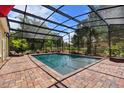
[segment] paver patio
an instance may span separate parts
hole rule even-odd
[[[0,87],[3,88],[7,88],[11,87],[13,88],[17,87],[21,88],[30,87],[53,87],[51,88],[58,87],[81,87],[79,88],[87,87],[91,88],[92,87],[98,87],[96,88],[103,87],[124,87],[124,63],[117,63],[110,61],[107,59],[103,60],[103,61],[96,64],[69,77],[59,79],[55,77],[56,76],[48,73],[47,72],[49,71],[44,71],[42,67],[43,66],[38,66],[31,60],[30,60],[29,56],[25,55],[26,56],[17,57],[13,57],[9,60],[3,65],[3,63],[0,63],[1,65],[0,66],[2,66],[0,70]]]

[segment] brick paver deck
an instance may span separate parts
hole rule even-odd
[[[17,87],[21,88],[34,87],[38,87],[36,88],[43,87],[59,88],[70,87],[78,87],[82,88],[86,87],[90,88],[95,87],[99,88],[100,87],[124,87],[124,63],[118,63],[112,62],[107,59],[106,59],[101,62],[96,64],[69,77],[65,78],[58,78],[50,72],[50,74],[49,75],[49,70],[45,71],[43,66],[37,66],[26,54],[25,56],[17,57],[13,57],[9,60],[3,65],[3,63],[0,63],[0,87],[3,88],[7,88],[11,87],[13,88]]]

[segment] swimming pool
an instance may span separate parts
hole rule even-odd
[[[59,73],[63,75],[65,75],[76,70],[80,68],[82,68],[90,64],[97,62],[99,59],[93,58],[82,56],[76,55],[62,54],[43,54],[41,55],[34,55],[34,57],[45,64]]]

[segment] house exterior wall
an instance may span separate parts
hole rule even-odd
[[[6,18],[5,17],[1,17],[0,20],[0,62],[4,61],[6,58],[7,56],[8,58],[8,37],[6,35],[9,31]]]

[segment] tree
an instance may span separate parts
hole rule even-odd
[[[82,21],[82,23],[77,25],[78,30],[76,30],[74,36],[72,38],[72,42],[74,46],[78,46],[79,48],[81,47],[85,47],[87,48],[86,53],[87,54],[91,54],[91,53],[95,55],[96,55],[97,51],[97,47],[98,47],[100,42],[104,40],[108,41],[107,40],[107,37],[104,35],[107,35],[103,33],[105,33],[105,30],[107,34],[107,29],[104,27],[92,27],[94,26],[102,24],[104,24],[103,21],[89,22],[86,21],[90,21],[97,20],[100,18],[94,13],[90,13],[92,14],[89,14],[88,18]]]
[[[112,56],[124,57],[124,34],[123,27],[124,29],[123,25],[112,25],[110,26],[111,34],[111,44]]]
[[[45,44],[45,47],[51,47],[51,43],[52,45],[51,41],[53,40],[45,40],[45,42],[42,42],[42,39],[51,39],[54,37],[41,35],[28,33],[23,32],[19,31],[21,32],[16,32],[15,36],[18,37],[20,37],[20,40],[25,38],[29,46],[29,49],[34,50],[40,49],[41,48],[42,49]],[[40,32],[38,33],[42,32],[40,33],[46,33],[46,34],[50,32],[50,30],[40,28],[28,25],[20,24],[20,27],[17,29],[23,29],[25,31],[37,32],[35,33]],[[25,21],[24,18],[21,16],[16,17],[21,21],[23,22],[24,21],[26,23],[37,25],[39,26],[43,21],[39,20],[35,18],[30,18],[26,16],[25,17]],[[51,32],[50,34],[57,35],[59,34],[52,31]],[[47,27],[47,26],[44,22],[43,27]],[[20,46],[21,45],[21,42],[17,44],[20,44],[20,45],[17,46]],[[15,38],[11,39],[14,40],[14,39]],[[15,44],[14,42],[13,44]],[[15,39],[16,41],[16,38]],[[23,47],[23,44],[22,45]]]

